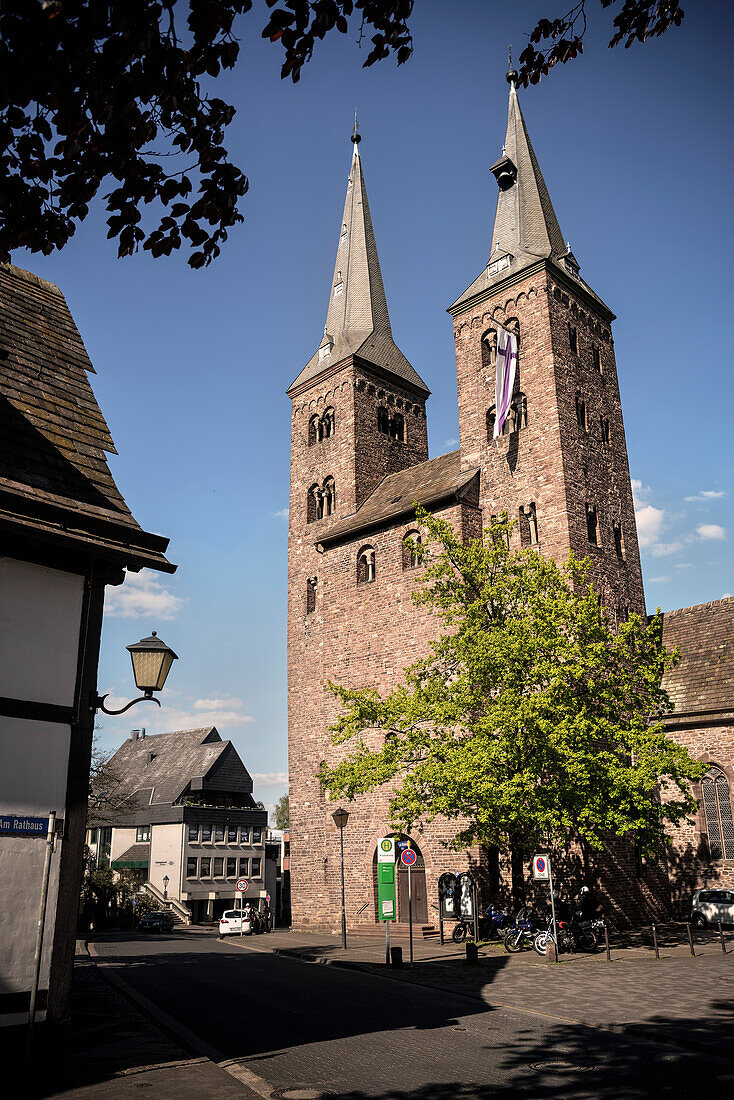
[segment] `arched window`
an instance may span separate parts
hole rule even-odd
[[[421,563],[418,548],[421,544],[421,536],[419,532],[415,530],[409,532],[404,536],[402,546],[402,566],[404,571],[418,567]]]
[[[324,438],[331,438],[335,433],[335,412],[333,408],[328,408],[323,415],[322,420],[324,427]]]
[[[315,415],[310,418],[308,428],[308,445],[311,446],[315,445],[318,441],[319,437],[319,417]]]
[[[488,443],[492,441],[494,434],[494,429],[496,417],[496,408],[493,404],[487,412],[486,417],[486,423],[487,437]]]
[[[315,484],[308,489],[307,504],[307,522],[312,522],[323,517],[323,495],[319,486]]]
[[[378,429],[382,434],[389,435],[390,427],[390,422],[388,410],[385,406],[379,405],[377,412],[377,423]]]
[[[732,807],[728,781],[722,769],[713,765],[701,782],[702,798],[708,838],[709,853],[711,860],[734,859],[734,825],[732,817]]]
[[[580,393],[577,393],[575,401],[575,407],[577,423],[582,430],[587,430],[587,412],[586,401]]]
[[[390,438],[399,441],[404,441],[404,418],[402,414],[398,412],[395,412],[390,420],[389,430]]]
[[[517,392],[513,398],[512,407],[514,414],[515,430],[524,429],[527,425],[527,399],[523,393]]]
[[[332,515],[336,508],[336,496],[335,483],[333,477],[327,477],[324,482],[322,492],[323,507],[322,514],[326,516]]]
[[[306,615],[315,612],[316,606],[317,579],[315,576],[311,578],[307,578],[306,597]]]
[[[496,362],[497,338],[497,333],[495,329],[489,329],[483,336],[481,341],[482,363],[483,370],[487,373],[494,369]]]
[[[520,540],[522,548],[537,546],[539,541],[538,532],[536,506],[534,502],[530,502],[529,504],[520,506],[519,511],[519,520]]]
[[[375,552],[372,546],[367,545],[361,548],[358,554],[357,561],[357,583],[372,583],[375,579]]]

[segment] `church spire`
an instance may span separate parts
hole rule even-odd
[[[352,135],[353,152],[323,338],[317,351],[290,387],[288,392],[317,376],[322,371],[351,356],[357,356],[411,384],[425,396],[430,392],[420,377],[394,343],[363,175],[359,146],[361,139],[355,112],[355,123]]]
[[[496,282],[542,259],[559,261],[569,253],[528,133],[516,90],[517,72],[512,68],[511,59],[507,78],[510,88],[506,137],[501,156],[490,169],[497,182],[499,190],[489,261],[484,271],[457,301],[451,310]]]

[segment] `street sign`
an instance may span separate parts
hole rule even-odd
[[[409,866],[413,865],[416,860],[416,853],[413,849],[406,848],[401,853],[401,860],[404,865]]]
[[[381,838],[378,842],[377,846],[378,868],[378,920],[387,922],[396,920],[397,897],[396,892],[395,836]]]
[[[378,863],[390,863],[394,864],[395,860],[395,837],[386,837],[379,840],[377,853],[378,859]]]
[[[237,881],[236,886],[236,891],[243,893],[247,891],[249,884],[246,879],[242,878]]]
[[[534,855],[532,863],[533,875],[534,881],[542,881],[549,882],[551,873],[550,864],[550,858],[547,853],[542,853]]]
[[[31,817],[20,814],[9,813],[0,815],[0,835],[35,836],[45,840],[48,833],[49,817]]]

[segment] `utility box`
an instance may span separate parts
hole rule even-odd
[[[395,855],[395,837],[386,837],[379,840],[378,845],[378,862],[377,866],[378,876],[378,921],[397,921]]]

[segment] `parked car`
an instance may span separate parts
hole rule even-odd
[[[138,927],[138,931],[149,932],[169,932],[173,930],[174,924],[174,916],[167,910],[153,911],[141,918]]]
[[[232,934],[241,934],[250,935],[252,931],[251,921],[249,915],[249,910],[246,910],[244,922],[242,919],[242,911],[238,908],[224,911],[219,922],[219,936],[221,937]]]
[[[722,925],[734,925],[734,890],[715,890],[709,889],[695,892],[692,899],[691,918],[691,924],[695,927],[703,928],[711,925],[715,927],[720,921]]]

